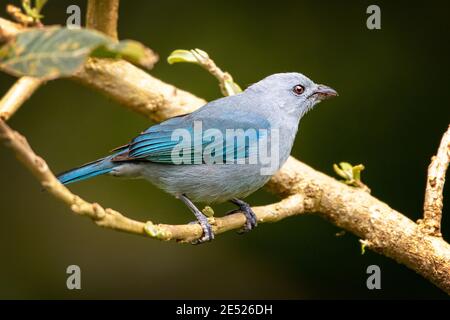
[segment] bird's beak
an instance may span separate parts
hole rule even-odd
[[[317,100],[321,100],[320,101],[331,98],[332,97],[338,96],[338,93],[333,89],[325,85],[320,85],[317,85],[317,87],[312,94],[312,96],[315,96]]]

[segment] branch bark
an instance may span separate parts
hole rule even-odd
[[[279,172],[272,178],[267,187],[273,192],[283,197],[279,203],[253,208],[260,222],[274,222],[290,216],[311,212],[322,217],[362,238],[368,247],[407,266],[423,276],[450,295],[450,245],[440,237],[433,236],[423,231],[421,226],[364,191],[350,187],[334,179],[319,172],[291,157]],[[172,116],[193,111],[206,101],[154,78],[126,62],[90,59],[82,71],[72,78],[77,81],[95,89],[116,100],[126,107],[156,121]],[[112,209],[104,209],[96,204],[91,204],[74,195],[57,181],[43,160],[36,156],[23,138],[0,120],[0,132],[3,139],[21,161],[55,197],[69,205],[73,211],[91,217],[98,225],[164,240],[178,240],[184,242],[199,238],[202,231],[200,225],[169,225],[138,222],[127,218]],[[226,217],[212,219],[213,229],[216,234],[243,227],[245,219],[243,214],[237,213]]]
[[[118,36],[117,30],[118,16],[119,4],[119,0],[88,0],[86,20],[86,24],[87,28],[94,29],[104,33],[112,38],[117,40]]]
[[[304,196],[304,206],[307,212],[311,212],[328,220],[337,226],[353,233],[362,239],[367,247],[394,260],[407,266],[423,276],[448,293],[450,293],[450,245],[441,238],[424,234],[419,226],[411,220],[361,189],[349,187],[338,181],[317,171],[295,159],[291,158],[268,184],[269,189],[284,196],[291,194],[300,194]]]
[[[158,122],[177,115],[189,113],[206,103],[206,101],[153,77],[142,70],[127,62],[119,60],[119,61],[95,59],[89,59],[82,70],[75,75],[72,79],[91,88],[93,88],[111,98],[126,107],[148,118]]]
[[[428,169],[428,174],[426,186],[424,205],[424,218],[419,223],[425,233],[438,237],[441,237],[441,226],[443,203],[443,193],[446,173],[450,160],[450,125],[444,134],[440,143],[437,154],[433,157]]]
[[[39,79],[30,77],[21,77],[10,89],[3,97],[0,101],[0,119],[7,120],[17,111],[20,107],[43,83],[43,81]]]
[[[71,208],[72,212],[89,217],[96,223],[101,226],[132,233],[144,233],[144,224],[127,218],[116,211],[111,209],[106,209],[95,203],[90,203],[75,195],[68,190],[65,186],[61,184],[53,174],[44,160],[35,154],[25,138],[17,132],[12,130],[3,120],[0,120],[0,140],[15,153],[17,158],[35,177],[48,192]]]
[[[19,32],[24,28],[19,24],[13,22],[2,18],[0,18],[0,40],[6,40],[12,38]]]

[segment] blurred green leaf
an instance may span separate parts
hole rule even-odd
[[[98,48],[94,50],[91,54],[91,56],[96,57],[103,57],[119,59],[124,59],[129,61],[135,64],[140,65],[147,68],[151,68],[157,60],[156,56],[153,51],[146,47],[142,44],[136,41],[132,40],[125,40],[118,42],[112,42]]]
[[[35,3],[35,7],[37,11],[38,9],[39,13],[47,2],[47,0],[36,0]]]
[[[40,19],[44,18],[41,12],[44,6],[47,2],[47,0],[35,0],[34,3],[35,3],[34,8],[31,4],[31,0],[22,0],[22,6],[26,14],[34,19],[35,21],[40,22]]]
[[[82,29],[70,29],[58,27],[49,27],[47,28],[38,28],[19,33],[17,37],[0,48],[0,69],[15,76],[31,76],[48,80],[72,75],[81,68],[86,59],[90,56],[101,57],[122,58],[150,68],[156,60],[150,49],[137,42],[129,40],[118,42],[94,30]]]

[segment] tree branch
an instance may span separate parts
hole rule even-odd
[[[1,18],[0,19],[0,40],[7,40],[14,37],[15,35],[23,29],[24,28],[20,25],[11,21]]]
[[[87,28],[94,29],[104,33],[112,38],[117,40],[118,36],[117,30],[118,16],[119,4],[119,0],[88,0],[86,20],[86,24]]]
[[[177,115],[189,113],[206,103],[206,101],[153,77],[142,70],[127,62],[119,60],[114,60],[89,59],[82,70],[75,75],[73,79],[89,87],[93,88],[118,102],[122,105],[148,118],[158,122]]]
[[[28,26],[31,25],[35,22],[33,18],[22,12],[22,9],[13,5],[7,3],[6,7],[6,11],[13,19],[19,23],[24,26]]]
[[[341,228],[351,232],[365,240],[364,242],[368,248],[391,258],[407,266],[423,276],[448,293],[450,293],[450,245],[441,238],[432,237],[424,234],[416,223],[366,192],[358,188],[349,187],[338,181],[315,170],[291,157],[283,167],[271,180],[268,186],[270,190],[284,196],[292,194],[300,194],[304,196],[304,205],[306,212],[311,212],[324,218]]]
[[[450,293],[450,245],[441,238],[428,235],[417,224],[366,192],[346,185],[309,167],[295,159],[290,157],[284,166],[268,183],[269,190],[283,197],[279,203],[253,208],[260,222],[274,222],[287,217],[307,212],[311,212],[321,216],[338,226],[353,233],[361,238],[368,247],[401,263],[414,270],[448,293]],[[75,80],[95,89],[113,98],[129,109],[136,111],[156,121],[172,116],[192,111],[206,102],[188,93],[163,82],[147,74],[126,62],[91,59],[80,73],[74,76]],[[67,204],[76,212],[91,217],[99,225],[123,231],[144,235],[163,240],[189,241],[200,237],[202,231],[200,225],[169,225],[138,222],[124,217],[116,211],[88,203],[74,195],[57,181],[43,161],[32,152],[25,140],[0,120],[0,132],[3,138],[25,165],[53,195]],[[223,218],[211,218],[215,234],[242,227],[245,220],[244,214],[237,213]]]
[[[0,119],[7,121],[20,107],[43,83],[43,81],[39,79],[30,77],[20,77],[10,89],[3,97],[0,101]]]
[[[190,242],[202,236],[202,228],[197,224],[172,225],[160,224],[156,225],[149,221],[145,223],[128,218],[117,211],[109,208],[104,208],[96,203],[90,203],[70,192],[70,190],[59,182],[43,159],[35,154],[25,138],[20,134],[9,127],[4,121],[0,119],[0,140],[15,153],[17,158],[34,176],[49,193],[69,207],[74,213],[91,218],[99,226],[129,233],[151,237],[165,241],[174,240],[185,243]],[[297,194],[284,199],[278,203],[254,208],[256,214],[260,223],[269,222],[274,222],[292,215],[300,214],[304,212],[302,197]],[[245,222],[245,216],[241,213],[235,213],[221,218],[210,218],[214,233],[219,234],[231,230],[241,228]]]
[[[224,96],[232,95],[238,93],[242,91],[240,87],[234,82],[232,76],[227,72],[222,71],[216,64],[208,55],[207,53],[199,49],[195,49],[191,50],[175,50],[168,58],[168,62],[171,64],[177,62],[194,62],[202,67],[206,70],[218,80],[221,91]],[[190,59],[193,58],[194,60]]]
[[[424,218],[419,223],[425,233],[437,237],[441,237],[441,224],[443,204],[443,193],[446,173],[450,160],[450,125],[443,136],[438,149],[437,155],[432,157],[432,160],[428,168],[428,174],[425,193],[424,210]]]
[[[95,203],[91,204],[70,192],[65,186],[61,184],[53,174],[44,160],[35,154],[24,137],[17,132],[12,130],[3,120],[0,120],[0,140],[3,140],[4,144],[12,150],[18,159],[35,177],[48,192],[71,208],[71,210],[77,214],[86,216],[92,218],[97,224],[101,226],[128,232],[133,233],[143,233],[143,228],[144,224],[127,218],[123,216],[118,212],[111,209],[104,209],[99,205]]]

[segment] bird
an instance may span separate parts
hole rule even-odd
[[[237,206],[237,210],[244,213],[246,220],[241,233],[247,232],[257,227],[257,218],[250,205],[243,199],[262,187],[279,168],[286,162],[290,154],[302,117],[318,103],[339,94],[329,86],[317,84],[301,73],[289,72],[272,74],[249,86],[243,91],[237,94],[217,99],[208,103],[191,113],[174,117],[152,126],[138,135],[127,144],[112,150],[108,156],[102,158],[58,175],[58,180],[65,185],[103,175],[128,178],[142,178],[147,180],[184,203],[195,216],[203,231],[202,236],[192,243],[198,244],[214,240],[214,234],[207,217],[194,203],[210,204],[226,202],[230,202]],[[235,132],[244,132],[244,139],[239,139]]]

